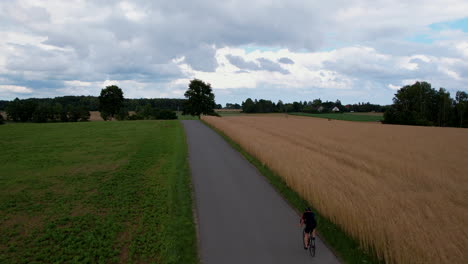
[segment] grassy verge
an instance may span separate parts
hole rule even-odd
[[[192,214],[190,178],[187,156],[187,148],[183,129],[179,121],[167,121],[92,122],[80,123],[28,124],[10,124],[0,129],[0,184],[2,188],[0,195],[0,263],[194,263],[198,263],[195,233]]]
[[[363,115],[365,114],[360,115],[351,113],[332,113],[314,114],[295,112],[294,113],[290,113],[291,115],[306,116],[314,117],[331,119],[338,120],[350,121],[367,122],[379,122],[383,120],[383,116],[373,115]]]
[[[176,111],[177,116],[179,120],[197,120],[199,119],[198,116],[186,115],[184,115],[183,116],[182,111]]]
[[[243,113],[240,111],[230,111],[216,110],[217,113],[221,116],[232,116],[245,115],[245,113]]]
[[[311,205],[299,196],[294,190],[290,189],[280,176],[276,174],[254,157],[241,148],[242,147],[231,139],[221,131],[215,128],[206,122],[201,121],[222,136],[231,146],[239,152],[251,163],[256,167],[259,171],[289,203],[299,213],[303,211],[305,207],[311,207],[316,214],[318,227],[317,228],[321,238],[325,241],[343,262],[348,263],[381,263],[374,254],[369,254],[359,246],[358,242],[349,236],[342,230],[328,219],[324,217]]]

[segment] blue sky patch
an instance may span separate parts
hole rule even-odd
[[[417,34],[410,37],[405,38],[405,40],[412,42],[424,44],[429,44],[433,43],[434,39],[428,34]]]
[[[444,22],[436,23],[429,25],[429,26],[432,30],[439,31],[451,29],[454,30],[461,30],[465,32],[468,32],[468,17],[466,17],[462,19],[453,20]]]
[[[280,50],[283,48],[278,47],[274,47],[260,46],[248,45],[244,45],[239,47],[245,50],[243,51],[246,51],[246,53],[250,53],[255,51],[258,50],[262,52],[266,52],[268,51],[275,52]]]

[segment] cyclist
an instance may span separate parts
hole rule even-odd
[[[315,229],[317,225],[315,218],[315,214],[311,211],[311,209],[307,207],[300,220],[301,228],[305,223],[304,234],[304,249],[308,249],[309,245],[308,246],[309,238],[310,234],[312,234],[312,240],[315,240]]]

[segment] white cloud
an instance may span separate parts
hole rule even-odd
[[[337,96],[354,93],[359,95],[355,100],[381,93],[380,102],[390,102],[394,88],[408,80],[426,80],[449,89],[466,89],[468,70],[468,34],[458,29],[432,30],[430,24],[466,17],[468,2],[464,0],[443,0],[387,1],[336,0],[321,2],[292,0],[288,1],[238,1],[224,2],[205,0],[178,2],[140,0],[136,1],[106,0],[91,1],[79,0],[62,1],[56,0],[0,1],[0,85],[14,85],[32,90],[31,96],[90,93],[94,94],[107,85],[116,84],[125,88],[126,96],[148,97],[155,96],[182,96],[190,78],[197,77],[212,83],[213,87],[233,94],[239,89],[249,89],[249,93],[263,89],[284,89],[285,93],[298,95],[304,92],[331,93]],[[427,43],[415,43],[406,39],[421,34],[431,40]],[[258,47],[255,51],[246,52],[248,46]]]
[[[401,86],[390,84],[388,84],[388,87],[393,90],[397,90],[401,88]]]
[[[33,90],[29,88],[23,86],[9,85],[0,85],[0,92],[5,92],[19,94],[29,94],[33,92]]]
[[[464,41],[466,42],[463,42],[456,44],[456,47],[463,55],[464,56],[468,58],[468,41]]]
[[[125,2],[121,2],[118,4],[119,8],[123,11],[125,16],[130,20],[135,21],[139,21],[146,17],[146,13],[136,7],[135,5],[129,2],[123,1]]]

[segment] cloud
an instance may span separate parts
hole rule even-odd
[[[278,60],[280,63],[287,64],[294,64],[294,61],[286,57],[283,57]]]
[[[268,59],[263,57],[259,58],[255,61],[247,61],[242,57],[240,56],[228,55],[226,57],[231,64],[242,70],[237,72],[240,72],[238,73],[245,72],[249,72],[245,70],[255,71],[259,71],[261,70],[275,72],[279,72],[283,74],[286,74],[290,72],[281,67],[281,65]]]
[[[19,94],[29,94],[33,92],[33,90],[29,88],[21,86],[11,85],[0,85],[0,90],[1,92],[5,92]]]
[[[231,64],[237,67],[242,70],[251,70],[255,71],[256,70],[260,70],[260,66],[256,63],[252,61],[248,61],[244,60],[244,58],[240,56],[228,55],[226,57]]]
[[[264,70],[275,72],[279,72],[283,74],[288,74],[289,72],[289,71],[281,67],[281,65],[268,59],[264,58],[259,58],[258,60],[261,66],[261,69]]]
[[[0,85],[12,85],[32,90],[23,96],[51,96],[67,94],[98,93],[105,80],[113,80],[127,86],[126,96],[180,96],[188,81],[195,76],[209,80],[216,89],[232,89],[232,93],[250,91],[257,94],[272,87],[300,97],[313,91],[331,95],[374,99],[378,102],[390,102],[394,91],[388,84],[397,86],[408,80],[426,80],[449,89],[465,89],[468,73],[468,33],[458,27],[450,26],[439,27],[435,26],[466,17],[468,2],[463,0],[444,0],[386,1],[334,0],[326,2],[282,1],[232,1],[228,3],[209,0],[188,1],[181,4],[177,2],[141,0],[135,1],[105,0],[89,1],[77,0],[65,1],[43,0],[0,1]],[[10,98],[15,95],[2,89],[0,96]]]

